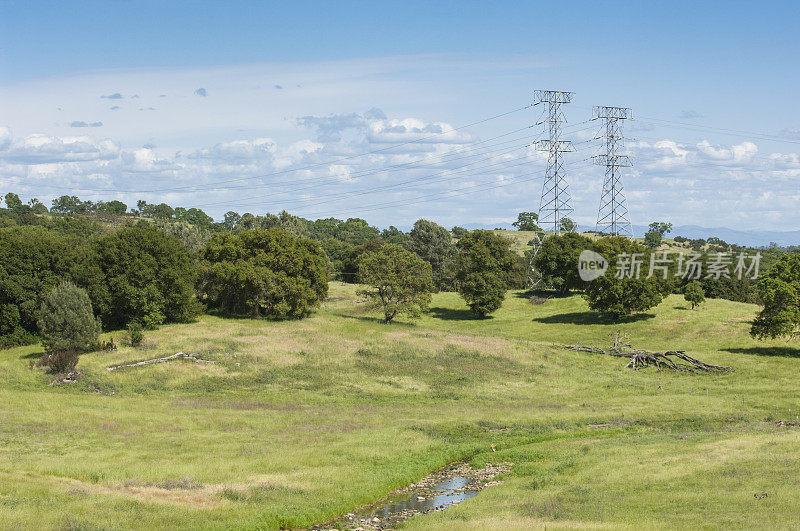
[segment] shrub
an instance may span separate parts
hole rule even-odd
[[[138,321],[134,321],[129,323],[127,328],[128,334],[128,339],[130,346],[135,347],[140,346],[144,339],[143,327]]]
[[[0,349],[15,347],[15,346],[32,345],[39,342],[39,337],[32,333],[20,328],[16,328],[14,331],[8,334],[0,336]]]
[[[59,350],[61,351],[45,352],[39,362],[40,366],[47,367],[51,372],[58,373],[67,373],[75,369],[79,359],[79,352],[72,350]]]
[[[61,282],[45,298],[40,309],[38,324],[46,354],[46,364],[57,372],[73,369],[77,361],[77,353],[88,350],[97,343],[101,328],[99,320],[94,317],[91,302],[85,291],[69,282]]]

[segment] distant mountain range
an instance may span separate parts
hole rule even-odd
[[[739,230],[722,227],[709,228],[692,225],[675,227],[667,237],[683,236],[690,239],[717,237],[728,243],[757,247],[766,246],[773,242],[781,246],[800,245],[800,230],[788,231],[756,230]],[[634,226],[634,231],[637,236],[643,236],[648,229],[643,226]]]
[[[724,227],[710,228],[693,225],[677,226],[666,236],[670,238],[680,236],[692,239],[717,237],[728,243],[757,247],[766,246],[773,242],[781,246],[800,245],[800,230],[788,231],[756,230],[737,230]],[[468,224],[463,227],[470,230],[479,229],[489,229],[500,228],[510,230],[516,230],[510,223],[499,223],[494,225],[478,224]],[[636,237],[642,237],[648,229],[646,226],[638,226],[634,225],[633,229]]]

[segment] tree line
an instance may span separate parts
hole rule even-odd
[[[330,278],[363,285],[362,294],[382,312],[386,323],[403,313],[414,317],[427,309],[432,293],[442,290],[458,292],[477,317],[483,318],[498,310],[508,290],[525,288],[529,259],[511,251],[511,241],[491,231],[448,229],[428,220],[419,219],[408,233],[393,227],[381,230],[358,218],[309,220],[286,213],[258,215],[229,212],[218,223],[200,211],[139,202],[130,212],[123,203],[91,203],[70,195],[55,199],[50,209],[33,199],[25,203],[10,192],[0,213],[0,346],[37,342],[42,330],[42,304],[64,281],[86,293],[94,316],[105,330],[125,328],[150,329],[169,322],[189,322],[205,311],[272,319],[303,318],[325,299]],[[781,271],[759,283],[731,278],[688,280],[670,275],[668,280],[619,278],[612,272],[589,284],[578,279],[577,257],[583,249],[592,249],[606,256],[641,252],[651,260],[655,237],[647,238],[641,243],[621,237],[590,238],[573,232],[545,237],[535,262],[546,287],[559,294],[581,291],[592,309],[613,320],[654,307],[669,293],[683,293],[695,307],[706,297],[763,302],[766,306],[753,332],[762,338],[777,330],[781,334],[800,323],[800,268],[787,261],[794,255],[775,248],[765,252],[765,264],[783,264]],[[527,231],[537,220],[535,213],[520,213],[518,228]],[[672,227],[653,223],[651,231],[662,235]]]
[[[307,220],[284,212],[259,216],[229,212],[219,224],[196,215],[186,219],[174,214],[195,210],[156,208],[139,201],[137,213],[125,212],[124,205],[90,203],[73,196],[57,197],[49,210],[34,199],[25,204],[13,193],[5,195],[5,208],[0,208],[0,346],[31,343],[39,340],[42,304],[64,281],[87,294],[94,315],[106,330],[126,328],[151,329],[165,323],[191,321],[204,311],[274,319],[303,318],[326,297],[329,279],[340,279],[352,283],[367,283],[380,276],[381,265],[390,255],[396,266],[408,267],[420,274],[416,291],[460,290],[477,315],[485,315],[497,309],[507,289],[524,287],[525,259],[510,251],[510,242],[489,232],[461,232],[462,253],[450,231],[429,220],[418,220],[408,233],[391,226],[381,231],[359,218]],[[414,313],[410,299],[390,299],[398,313]]]

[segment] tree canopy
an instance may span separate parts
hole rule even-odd
[[[459,240],[456,273],[459,293],[478,317],[483,318],[500,308],[504,299],[508,286],[506,279],[508,272],[514,270],[518,261],[510,249],[511,241],[490,231],[476,230],[466,234]]]
[[[579,254],[584,250],[593,248],[593,243],[591,239],[578,233],[570,232],[565,234],[546,237],[543,241],[535,260],[535,266],[542,275],[545,282],[562,294],[567,294],[571,290],[584,288],[584,282],[579,278],[578,265]]]
[[[800,328],[800,253],[794,252],[781,257],[758,283],[759,292],[764,305],[763,309],[759,312],[752,324],[750,333],[754,337],[761,339],[783,337],[794,337]]]
[[[663,222],[654,222],[649,224],[649,229],[645,234],[644,241],[646,246],[650,248],[656,248],[660,245],[665,234],[671,232],[672,228],[672,224]]]
[[[81,236],[64,231],[49,229],[43,226],[15,226],[0,230],[0,337],[0,344],[23,344],[35,341],[34,335],[37,331],[37,319],[43,296],[63,280],[72,280],[84,284],[98,279],[98,269],[90,244]]]
[[[612,320],[620,320],[632,314],[643,312],[659,304],[670,290],[670,283],[657,275],[647,278],[649,264],[643,261],[641,273],[631,272],[619,273],[617,258],[622,255],[644,254],[645,249],[636,242],[621,236],[600,238],[593,244],[593,249],[609,261],[609,268],[603,276],[584,284],[584,296],[588,303],[589,308]]]
[[[539,227],[537,223],[539,218],[538,213],[532,212],[521,212],[518,215],[517,221],[511,224],[520,231],[542,231],[541,227]]]
[[[399,314],[405,314],[411,317],[417,317],[428,308],[431,300],[431,292],[435,289],[433,281],[431,264],[413,253],[396,244],[384,244],[362,255],[359,262],[359,281],[371,287],[358,292],[371,300],[373,306],[379,307],[384,315],[384,322],[388,323]]]
[[[559,220],[559,231],[570,232],[577,230],[577,225],[570,217],[564,217]]]
[[[684,286],[683,291],[685,300],[691,304],[691,308],[694,309],[705,301],[705,294],[701,284],[697,281],[693,281]]]
[[[451,233],[445,228],[429,220],[421,219],[416,221],[405,242],[405,247],[419,256],[430,264],[432,268],[434,286],[439,290],[453,290],[455,286],[454,270],[456,250]]]
[[[102,281],[90,285],[88,289],[103,322],[114,328],[122,328],[135,319],[150,329],[165,322],[188,322],[194,319],[202,309],[195,297],[194,287],[197,277],[197,266],[192,256],[177,238],[166,234],[151,223],[142,221],[100,238],[97,244],[98,265],[102,273]]]
[[[296,237],[280,229],[274,228],[269,230],[244,230],[240,232],[216,234],[210,240],[202,253],[200,290],[204,299],[210,306],[228,313],[278,319],[303,318],[326,297],[328,288],[326,258],[319,245],[311,240]]]

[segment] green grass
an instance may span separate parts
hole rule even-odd
[[[597,320],[580,297],[556,298],[536,307],[513,291],[492,319],[474,320],[457,294],[434,295],[431,312],[418,321],[383,325],[357,301],[354,286],[333,283],[326,307],[302,322],[269,322],[206,316],[195,324],[167,326],[146,335],[147,348],[84,355],[78,367],[85,375],[77,385],[48,386],[53,377],[28,367],[40,350],[36,346],[0,351],[0,526],[8,528],[142,528],[165,527],[242,528],[304,527],[346,513],[455,460],[514,462],[503,483],[454,508],[408,521],[408,527],[766,527],[800,527],[799,429],[774,425],[800,409],[800,352],[790,342],[754,342],[747,333],[756,306],[714,300],[691,312],[681,297],[670,297],[648,315],[617,326]],[[629,334],[635,344],[650,349],[684,349],[702,359],[735,367],[731,374],[704,375],[625,370],[620,359],[563,350],[553,345],[604,344],[618,327]],[[178,361],[112,372],[105,367],[180,351],[197,353],[214,364]]]

